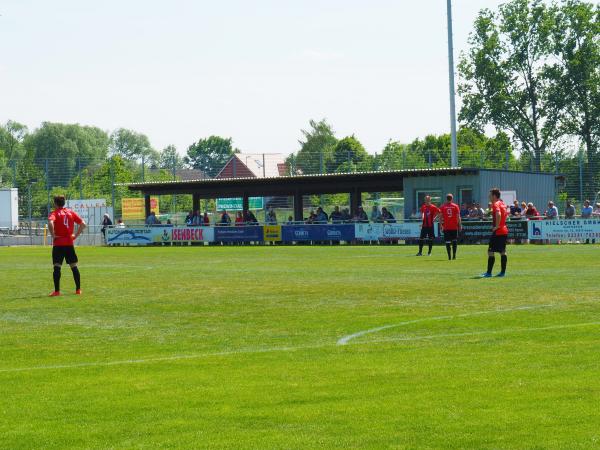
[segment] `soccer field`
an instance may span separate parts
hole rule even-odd
[[[65,448],[470,448],[599,448],[600,436],[600,246],[531,246],[509,246],[508,276],[504,279],[475,279],[486,268],[485,246],[459,247],[459,260],[447,262],[444,247],[436,247],[432,257],[414,258],[415,247],[389,246],[277,247],[79,248],[84,297],[74,297],[70,270],[63,268],[63,298],[46,298],[53,286],[49,249],[0,248],[0,447],[12,449]]]

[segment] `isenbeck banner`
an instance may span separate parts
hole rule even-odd
[[[287,242],[312,241],[344,241],[348,242],[354,240],[355,236],[355,228],[354,224],[350,224],[328,225],[324,224],[320,225],[317,224],[313,225],[298,225],[282,226],[282,241]]]
[[[420,234],[420,222],[407,222],[405,223],[359,223],[355,224],[355,233],[356,239],[367,241],[390,240],[402,240],[419,238]]]
[[[600,219],[562,219],[558,220],[537,220],[528,222],[528,238],[531,240],[575,240],[600,239]]]
[[[173,228],[164,228],[160,236],[160,242],[166,243],[191,242],[214,242],[214,228],[210,227],[175,227]]]
[[[466,241],[480,241],[483,239],[487,239],[491,236],[492,232],[491,230],[493,225],[491,221],[472,221],[462,220],[462,226],[461,237]],[[506,223],[508,230],[508,239],[526,240],[528,232],[527,224],[527,220],[511,220]]]
[[[214,240],[217,242],[263,242],[264,240],[263,226],[242,226],[238,227],[232,226],[218,226],[214,228]]]

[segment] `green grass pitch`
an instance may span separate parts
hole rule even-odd
[[[79,248],[84,297],[76,298],[69,268],[63,268],[63,298],[46,298],[52,287],[50,250],[41,248],[0,248],[0,449],[73,448],[133,449],[176,448],[328,448],[587,449],[600,447],[600,247],[579,245],[545,246],[510,246],[507,279],[474,279],[486,268],[485,246],[459,247],[459,260],[447,262],[444,247],[435,247],[433,257],[414,258],[415,247],[391,246],[277,247]]]

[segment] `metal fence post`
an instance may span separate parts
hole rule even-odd
[[[13,181],[12,186],[13,188],[17,188],[17,159],[13,160]]]
[[[80,200],[84,199],[83,198],[83,192],[82,185],[83,181],[81,167],[81,156],[78,157],[78,161],[79,181],[79,188]]]
[[[142,182],[145,182],[145,155],[142,155],[142,164],[141,162],[142,168],[141,166],[142,170],[141,174],[142,176]]]
[[[318,173],[323,174],[324,172],[324,161],[323,150],[322,148],[319,155],[320,159],[320,172]]]
[[[176,162],[175,155],[172,159],[172,173],[173,181],[176,181]],[[171,212],[173,215],[176,211],[176,194],[172,194],[171,207]]]
[[[50,190],[49,169],[49,162],[47,157],[45,160],[45,176],[46,180],[47,198],[47,211],[49,215],[51,207],[50,198]]]
[[[582,204],[584,200],[583,189],[583,147],[580,147],[579,152],[579,188],[580,202],[582,202]]]
[[[115,157],[111,158],[110,170],[111,184],[111,203],[113,210],[113,220],[114,222],[114,217],[116,213],[115,194],[115,175],[114,162],[114,158]]]

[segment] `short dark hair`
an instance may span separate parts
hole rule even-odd
[[[446,200],[449,201],[453,200],[453,194],[449,193],[448,193],[446,197]]]
[[[490,188],[490,193],[494,196],[499,199],[501,198],[501,194],[499,189],[497,188],[492,188],[491,190]]]
[[[54,204],[59,207],[64,207],[66,202],[65,197],[64,195],[56,195],[58,196],[54,196]]]

